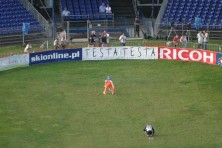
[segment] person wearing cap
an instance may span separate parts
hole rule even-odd
[[[148,124],[148,126],[147,124],[143,130],[143,132],[144,130],[146,134],[149,139],[152,139],[154,135],[155,131],[153,127],[153,126]]]
[[[115,90],[114,87],[114,85],[112,79],[108,76],[106,80],[105,81],[104,89],[103,94],[106,95],[107,94],[107,90],[109,90],[113,95]]]

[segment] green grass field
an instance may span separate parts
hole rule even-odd
[[[168,61],[126,60],[113,60],[111,61],[96,61],[53,63],[33,66],[0,72],[0,143],[0,148],[145,148],[149,147],[156,148],[222,148],[222,93],[221,89],[222,81],[222,71],[221,67],[208,65],[199,63]],[[105,79],[109,74],[115,83],[116,95],[109,94],[105,96],[102,93]],[[149,123],[152,124],[156,130],[156,134],[154,140],[148,140],[143,130],[144,126]]]

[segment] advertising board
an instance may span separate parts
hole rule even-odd
[[[158,59],[158,47],[134,47],[126,46],[123,46],[119,47],[89,47],[83,48],[83,60],[105,60],[122,59]]]
[[[60,50],[53,50],[41,52],[34,53],[30,53],[30,58],[29,56],[30,64],[30,65],[37,64],[47,63],[52,62],[69,61],[77,61],[82,60],[82,49],[80,48],[76,49],[72,49]]]
[[[29,64],[29,54],[22,54],[20,55],[15,55],[3,58],[0,58],[0,71],[6,70],[18,67],[22,67],[30,65]]]
[[[190,61],[196,62],[200,62],[204,63],[211,64],[215,65],[217,60],[217,53],[215,52],[210,51],[206,50],[198,50],[192,49],[176,48],[160,47],[159,50],[159,59],[170,60]]]

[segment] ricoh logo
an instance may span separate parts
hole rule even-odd
[[[216,64],[216,53],[208,51],[200,50],[181,49],[179,48],[160,48],[159,53],[159,58],[162,59],[173,60],[190,61],[200,62],[212,64]]]
[[[61,53],[53,52],[55,53],[45,54],[36,55],[32,57],[31,58],[31,62],[45,61],[48,60],[64,59],[74,59],[80,57],[80,52],[78,51],[74,53]]]

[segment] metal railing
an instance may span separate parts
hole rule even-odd
[[[11,45],[23,45],[23,39],[25,39],[25,41],[32,42],[32,43],[39,42],[40,42],[45,39],[44,35],[40,33],[30,33],[27,35],[23,37],[22,32],[21,34],[17,34],[3,35],[0,36],[0,48],[4,47],[2,46]],[[17,28],[21,30],[21,27],[19,27]]]
[[[147,46],[151,47],[155,47],[164,46],[166,45],[166,42],[162,41],[151,41],[153,42],[142,40],[131,40],[126,42],[126,46],[145,46],[149,47]],[[110,46],[121,46],[121,43],[118,41],[111,43]]]
[[[157,35],[159,30],[158,31],[159,27],[158,29],[159,24],[158,26],[159,23],[160,25],[161,19],[163,17],[164,11],[165,10],[167,6],[168,0],[164,0],[162,4],[159,12],[155,22],[154,29],[154,35]]]
[[[171,43],[173,42],[169,42],[158,40],[131,40],[127,39],[126,46],[132,46],[151,47],[169,47],[173,47],[175,46]],[[35,44],[31,52],[39,52],[47,50],[53,50],[55,49],[51,40],[50,42],[46,41],[42,44],[36,45]],[[208,50],[211,51],[218,52],[222,52],[222,45],[216,44],[207,44]],[[88,47],[88,42],[77,42],[79,43],[74,43],[71,45],[67,46],[67,49],[74,48],[79,48]],[[0,53],[0,58],[20,54],[24,54],[23,49],[19,50],[21,51],[16,51],[5,53]],[[187,48],[192,49],[198,49],[198,43],[190,42],[188,42],[187,47]],[[122,44],[118,41],[112,41],[108,46],[114,47],[118,46],[122,46]],[[182,48],[182,44],[179,44],[177,48]]]
[[[42,26],[44,29],[45,33],[48,37],[52,37],[52,34],[53,26],[40,14],[28,0],[20,0],[23,4],[33,15],[38,21]]]
[[[144,33],[142,34],[146,34],[146,36],[153,36],[153,32],[152,27],[153,29],[152,24],[152,20],[148,20],[143,14],[140,10],[139,12],[140,20],[140,26],[145,30],[140,30]]]
[[[140,22],[142,26],[145,26],[143,27],[147,29],[146,32],[147,30],[150,35],[150,32],[149,27],[147,19],[140,10],[139,12]]]
[[[129,23],[125,17],[117,17],[115,20],[118,27],[123,28],[127,31],[125,32],[126,36],[132,36],[133,32],[133,30],[131,28]]]
[[[115,21],[114,20],[114,14],[112,13],[102,13],[100,14],[94,14],[78,15],[74,15],[62,16],[62,19],[65,21],[82,21],[86,20],[84,21],[89,20],[104,20],[106,19]],[[109,16],[109,18],[105,18],[107,17]]]
[[[158,35],[161,36],[168,36],[170,34],[172,38],[172,36],[176,35],[174,34],[183,35],[189,36],[192,41],[192,39],[194,40],[196,39],[198,31],[199,30],[195,28],[195,24],[191,24],[191,25],[183,23],[174,23],[172,27],[172,24],[165,22],[166,23],[157,24],[158,27],[159,25],[159,30]],[[214,40],[222,39],[222,24],[218,25],[202,25],[201,29],[204,30],[206,30],[209,34],[209,39],[216,39]],[[171,34],[169,33],[171,32]]]
[[[126,42],[126,46],[141,46],[158,47],[163,46],[174,47],[173,43],[171,42],[161,41],[155,40],[157,41],[153,40],[151,41],[141,40],[130,40]],[[216,44],[207,44],[207,46],[208,50],[216,52],[221,52],[222,50],[222,45]],[[187,48],[194,49],[198,49],[198,43],[190,42],[187,43]],[[120,42],[116,41],[118,42],[114,42],[109,45],[111,46],[121,46]],[[181,43],[178,43],[180,44],[176,47],[179,48],[183,48]],[[202,49],[203,49],[202,45],[201,48]]]

